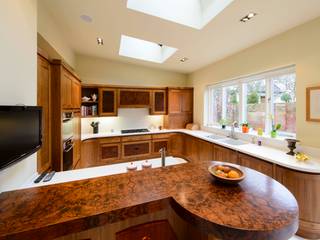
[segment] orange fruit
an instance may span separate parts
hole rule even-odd
[[[231,178],[239,178],[240,176],[240,175],[237,171],[233,170],[231,170],[230,172],[229,170],[228,177]]]

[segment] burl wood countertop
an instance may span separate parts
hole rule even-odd
[[[139,214],[143,214],[153,211],[166,200],[178,214],[205,232],[213,234],[222,239],[260,239],[287,239],[295,233],[298,227],[298,207],[295,198],[283,185],[268,177],[251,169],[243,168],[248,177],[238,185],[234,186],[224,185],[214,181],[206,168],[214,162],[202,162],[200,163],[189,163],[164,168],[150,169],[134,172],[35,188],[8,192],[0,194],[0,239],[50,239],[70,233],[82,231],[94,227],[99,226]]]

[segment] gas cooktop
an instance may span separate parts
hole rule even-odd
[[[149,130],[147,129],[129,129],[125,130],[121,130],[122,135],[123,134],[130,133],[138,133],[145,132],[149,132]]]

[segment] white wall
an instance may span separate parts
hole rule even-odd
[[[0,11],[0,37],[1,35],[0,45],[0,105],[14,105],[20,103],[27,105],[36,105],[37,87],[37,60],[36,56],[37,48],[37,15],[36,0],[1,0]],[[36,173],[36,154],[33,155],[10,167],[0,171],[0,192],[13,188],[22,184],[27,179]]]
[[[81,128],[82,133],[90,133],[94,132],[90,124],[93,121],[99,121],[99,132],[101,133],[105,132],[109,132],[113,129],[115,131],[119,131],[122,129],[145,128],[156,127],[163,126],[163,115],[149,115],[149,108],[143,108],[129,109],[119,108],[118,111],[118,116],[114,117],[110,117],[88,118],[83,118],[81,124]]]

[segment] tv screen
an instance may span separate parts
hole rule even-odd
[[[38,150],[41,146],[41,121],[42,111],[41,107],[27,106],[0,106],[0,170],[12,164],[25,158]]]

